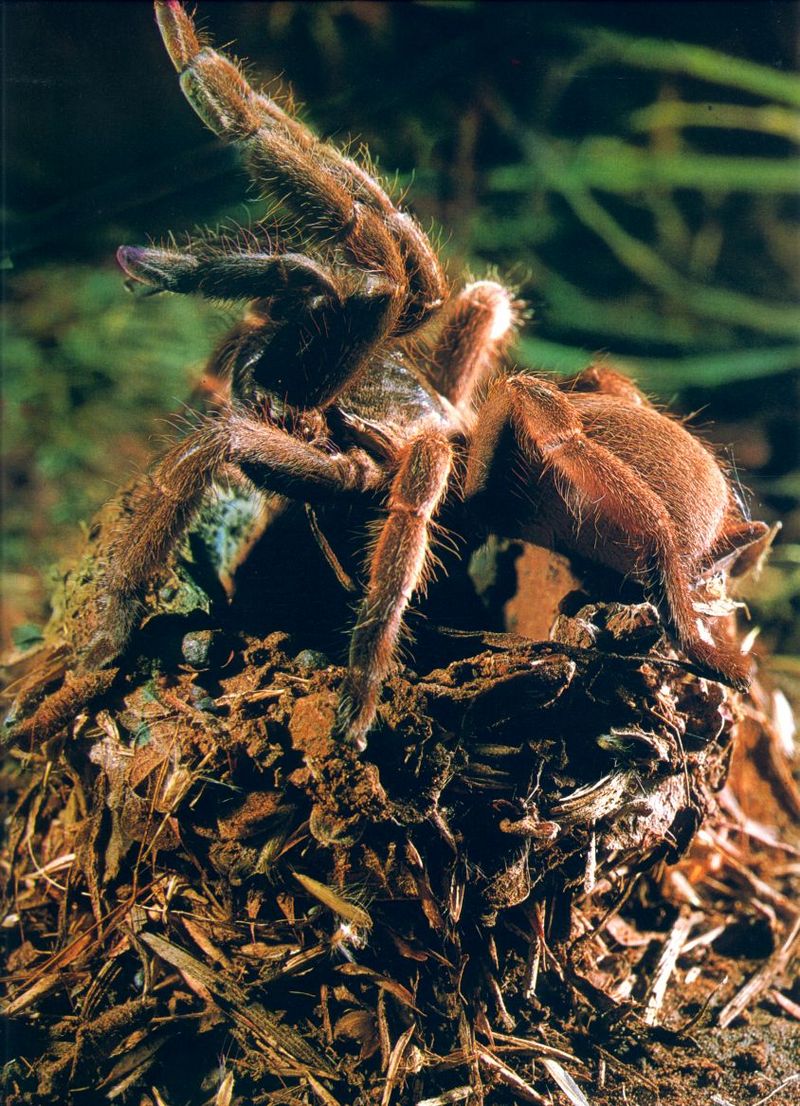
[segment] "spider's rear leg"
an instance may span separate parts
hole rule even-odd
[[[427,236],[411,217],[397,210],[384,190],[369,173],[330,145],[323,143],[264,94],[253,90],[234,61],[199,42],[191,17],[177,0],[157,0],[156,12],[165,45],[179,74],[183,93],[209,128],[222,137],[240,144],[245,165],[255,182],[276,192],[308,237],[339,244],[352,263],[363,269],[382,273],[396,290],[395,310],[386,332],[397,336],[418,328],[445,300],[447,289],[444,275]]]
[[[572,376],[559,381],[559,386],[563,391],[592,392],[616,396],[638,406],[654,406],[632,379],[601,362],[596,362]]]
[[[751,520],[745,515],[743,505],[732,495],[720,535],[701,561],[701,569],[705,571],[724,559],[729,560],[728,569],[731,576],[740,575],[750,570],[761,558],[771,542],[770,529],[765,522]],[[566,392],[592,392],[615,396],[638,406],[653,407],[654,405],[632,379],[599,361],[576,374],[559,382],[560,389]]]
[[[717,642],[692,606],[691,581],[682,560],[671,518],[663,502],[641,476],[604,446],[587,438],[578,415],[555,385],[530,377],[513,377],[497,382],[479,413],[478,425],[468,462],[465,493],[468,498],[477,497],[489,489],[496,450],[505,431],[510,429],[533,471],[549,472],[566,508],[585,525],[605,526],[617,535],[623,535],[631,553],[631,566],[639,568],[664,620],[689,658],[710,676],[743,691],[749,686],[749,661],[730,644]]]
[[[743,516],[741,509],[737,503],[728,513],[721,533],[704,560],[704,568],[714,568],[722,563],[731,577],[739,577],[758,569],[780,529],[780,523],[771,529],[765,522],[751,520]]]
[[[453,461],[452,445],[444,435],[432,432],[413,440],[406,448],[391,486],[388,502],[388,516],[381,530],[371,561],[369,583],[351,639],[348,676],[339,703],[338,727],[342,735],[360,749],[365,748],[367,735],[374,721],[381,687],[392,666],[405,612],[412,597],[424,582],[430,562],[430,532],[433,516],[446,491]]]

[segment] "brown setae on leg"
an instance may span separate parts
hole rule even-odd
[[[477,390],[487,383],[498,369],[504,352],[513,338],[517,322],[517,308],[508,289],[492,281],[478,281],[467,286],[447,304],[441,331],[431,356],[430,379],[438,391],[457,407],[468,408]]]
[[[381,530],[371,559],[369,583],[351,639],[348,676],[340,698],[338,724],[341,734],[359,749],[366,748],[366,737],[375,717],[381,686],[392,666],[405,612],[413,595],[423,584],[430,566],[431,521],[446,492],[453,461],[452,446],[444,435],[432,433],[414,440],[406,447],[390,489],[388,501],[388,516]]]
[[[159,0],[156,5],[157,19],[169,54],[179,74],[182,90],[201,119],[218,135],[239,145],[246,168],[256,184],[279,196],[291,215],[323,248],[340,248],[347,259],[361,269],[383,274],[397,292],[385,324],[386,337],[408,333],[421,326],[445,301],[448,287],[437,257],[427,237],[412,217],[398,210],[379,183],[368,172],[331,145],[320,142],[313,133],[262,92],[254,91],[235,62],[200,41],[191,18],[178,0]]]
[[[692,603],[690,578],[679,553],[672,521],[663,502],[641,476],[608,449],[586,437],[578,414],[555,385],[533,377],[515,376],[496,383],[478,417],[478,425],[468,461],[465,494],[469,499],[487,491],[498,441],[507,428],[512,429],[520,449],[530,465],[533,479],[538,471],[550,473],[558,491],[578,526],[593,525],[625,535],[649,592],[675,638],[691,660],[708,675],[743,691],[749,684],[748,660],[731,646],[714,640],[704,621],[696,613]]]
[[[638,406],[652,406],[651,402],[632,379],[601,362],[596,362],[572,376],[559,381],[560,390],[566,393],[573,392],[594,392],[618,397]]]
[[[83,670],[90,670],[108,662],[121,652],[134,626],[140,594],[155,571],[162,566],[191,521],[213,480],[225,469],[238,469],[259,489],[312,502],[325,500],[343,493],[359,493],[378,487],[383,477],[380,469],[361,450],[330,454],[277,428],[235,411],[209,421],[172,448],[133,490],[127,518],[111,545],[107,566],[98,588],[95,616],[100,627],[80,659]]]

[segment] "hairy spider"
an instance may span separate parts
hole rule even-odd
[[[399,210],[367,169],[316,137],[270,98],[250,87],[236,64],[199,40],[192,19],[177,0],[157,0],[160,30],[188,101],[212,131],[238,146],[246,168],[258,185],[281,197],[288,248],[262,236],[234,249],[220,237],[186,249],[121,247],[118,260],[130,278],[154,290],[251,301],[248,312],[215,354],[214,368],[230,375],[230,399],[222,413],[206,418],[159,462],[135,491],[130,516],[117,532],[97,601],[101,624],[81,659],[85,672],[99,668],[121,652],[135,623],[141,591],[185,530],[215,476],[232,472],[262,490],[315,505],[343,496],[372,496],[387,510],[370,558],[369,578],[352,635],[348,674],[341,694],[338,723],[341,734],[362,748],[376,714],[382,684],[391,668],[406,609],[428,574],[434,517],[449,492],[462,496],[471,526],[580,555],[638,580],[656,605],[668,631],[699,672],[742,690],[748,686],[748,661],[725,636],[714,635],[693,600],[693,588],[720,560],[758,539],[767,527],[749,521],[713,455],[681,423],[656,410],[630,381],[607,367],[595,365],[560,385],[528,374],[502,374],[501,363],[519,316],[511,291],[486,279],[451,292],[429,239],[413,218]],[[516,500],[500,494],[513,481],[526,489]]]

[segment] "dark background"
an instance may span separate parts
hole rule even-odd
[[[529,367],[554,372],[578,369],[594,351],[606,351],[678,412],[702,412],[696,424],[726,452],[732,446],[758,516],[784,519],[783,550],[763,582],[759,602],[781,651],[794,648],[800,553],[797,399],[798,292],[797,157],[799,82],[785,95],[769,83],[772,72],[790,81],[798,59],[798,6],[784,3],[277,3],[203,3],[198,16],[219,47],[230,43],[248,60],[250,76],[289,78],[307,119],[322,134],[362,140],[426,226],[438,225],[451,270],[482,275],[493,268],[519,285],[534,314],[517,355]],[[47,564],[80,544],[80,523],[159,448],[160,417],[179,407],[202,372],[202,358],[236,312],[175,297],[136,302],[126,294],[112,258],[116,247],[223,221],[253,222],[265,207],[237,169],[235,155],[206,130],[183,99],[147,3],[4,3],[5,416],[4,447],[6,628],[44,617]],[[620,43],[598,55],[598,44],[607,29],[645,40],[645,64],[630,64]],[[731,57],[713,81],[692,75],[692,43]],[[644,112],[671,110],[690,103],[711,122],[646,124]],[[679,42],[676,64],[662,65],[656,45]],[[739,64],[743,59],[766,68],[741,85]]]
[[[361,0],[351,3],[205,3],[197,15],[219,46],[233,41],[256,75],[285,75],[308,108],[305,115],[326,135],[362,138],[386,169],[441,174],[434,200],[442,204],[458,187],[446,171],[458,158],[458,128],[491,89],[505,97],[525,121],[571,135],[613,132],[623,113],[651,100],[654,83],[638,70],[601,72],[584,93],[580,86],[553,108],[576,50],[577,32],[608,26],[643,36],[698,43],[787,72],[795,68],[798,48],[798,6],[769,0],[757,3],[487,3],[383,4]],[[18,256],[88,255],[112,237],[109,221],[145,234],[186,225],[238,197],[234,181],[210,183],[202,175],[230,176],[228,159],[207,156],[214,140],[184,104],[147,2],[45,2],[4,3],[6,108],[6,202],[10,208],[10,245]],[[510,162],[514,153],[487,124],[480,131],[475,170]],[[782,146],[736,134],[736,152],[782,153]],[[693,81],[690,92],[709,93],[709,85]]]

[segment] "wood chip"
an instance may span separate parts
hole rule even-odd
[[[591,1106],[583,1092],[574,1079],[558,1062],[551,1058],[543,1058],[542,1063],[550,1076],[562,1092],[574,1106]]]
[[[533,1103],[537,1106],[550,1106],[550,1101],[538,1092],[512,1069],[496,1056],[486,1050],[478,1049],[478,1060],[495,1075],[498,1082],[511,1089],[525,1101]]]
[[[337,1074],[305,1039],[290,1026],[282,1024],[258,1004],[250,1003],[241,987],[230,977],[214,971],[172,943],[154,933],[142,932],[138,938],[163,960],[200,982],[245,1030],[252,1032],[270,1048],[293,1063],[295,1072],[304,1076],[310,1072],[328,1078],[338,1078]]]
[[[395,1087],[399,1080],[401,1063],[416,1029],[416,1025],[412,1024],[400,1036],[392,1049],[387,1067],[385,1083],[381,1099],[381,1106],[388,1106]]]
[[[690,912],[685,907],[679,915],[662,949],[654,975],[650,985],[643,1016],[646,1025],[655,1025],[666,994],[668,983],[689,933],[702,916],[699,912]]]

